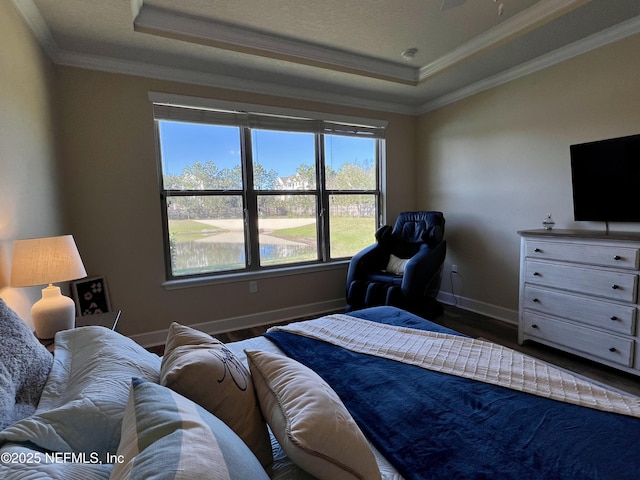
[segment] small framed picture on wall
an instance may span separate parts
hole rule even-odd
[[[95,277],[91,278],[87,278],[77,281],[71,283],[72,294],[74,298],[76,306],[76,316],[82,316],[105,313],[111,311],[111,306],[106,282],[103,277]]]

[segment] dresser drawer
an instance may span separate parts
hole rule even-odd
[[[627,338],[605,333],[549,317],[539,315],[526,311],[523,316],[525,334],[584,353],[588,357],[596,357],[628,367],[632,367],[633,359],[633,348],[634,342],[632,338]]]
[[[633,335],[635,331],[636,307],[631,305],[624,305],[585,297],[581,297],[566,293],[538,288],[526,284],[524,289],[523,300],[523,308],[571,320],[605,329],[615,333],[620,333],[628,335]]]
[[[636,299],[637,281],[638,277],[636,274],[594,269],[550,263],[532,261],[528,260],[525,264],[525,275],[524,282],[526,283],[578,292],[587,295],[591,295],[625,302],[634,303]]]
[[[634,269],[639,269],[640,249],[631,247],[620,247],[616,246],[573,243],[553,242],[549,242],[533,240],[527,240],[525,254],[527,258],[536,259],[546,259],[619,268]]]

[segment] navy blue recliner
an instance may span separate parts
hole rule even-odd
[[[444,238],[445,219],[441,212],[432,211],[401,212],[393,228],[386,225],[376,231],[376,243],[356,254],[351,260],[348,271],[346,284],[347,312],[373,306],[388,305],[399,307],[426,318],[436,318],[442,314],[442,306],[435,298],[439,292],[443,266],[446,254],[446,242]]]

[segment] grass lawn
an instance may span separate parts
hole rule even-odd
[[[375,243],[375,220],[371,218],[333,217],[330,220],[332,258],[350,257],[364,248]],[[169,220],[169,229],[174,240],[178,242],[192,240],[223,231],[223,229],[193,220]],[[299,242],[312,246],[316,245],[316,222],[298,227],[278,229],[270,234],[276,237]]]
[[[176,241],[192,240],[199,237],[204,237],[221,231],[222,229],[193,220],[169,220],[169,231],[174,237]]]
[[[330,221],[332,258],[349,257],[375,242],[375,220],[371,218],[332,217]],[[311,224],[300,227],[275,230],[273,235],[279,237],[302,242],[307,243],[315,244],[316,232],[316,228],[315,224]]]

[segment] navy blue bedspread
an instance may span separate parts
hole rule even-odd
[[[624,416],[563,403],[540,397],[363,354],[354,353],[319,341],[282,332],[273,332],[265,335],[286,353],[320,374],[339,395],[365,434],[406,479],[542,479],[546,480],[611,479],[640,479],[640,420]],[[447,333],[455,332],[393,307],[377,307],[349,313],[357,317],[384,323]]]

